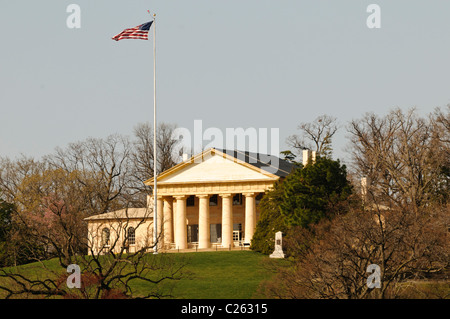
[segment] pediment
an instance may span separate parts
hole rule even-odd
[[[246,163],[220,153],[212,152],[204,152],[201,157],[197,157],[185,163],[180,164],[172,170],[158,177],[158,183],[163,184],[170,184],[208,182],[222,182],[264,180],[276,180],[278,177]]]

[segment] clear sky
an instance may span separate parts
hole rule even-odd
[[[192,129],[194,120],[202,120],[204,129],[209,127],[226,128],[279,128],[281,151],[287,136],[296,133],[300,122],[311,121],[322,113],[336,116],[343,127],[334,140],[336,157],[345,157],[345,124],[371,110],[382,115],[394,107],[409,108],[415,106],[422,115],[450,103],[450,1],[378,0],[225,0],[155,0],[149,1],[85,0],[1,1],[0,8],[0,25],[2,32],[0,47],[0,156],[16,157],[22,154],[39,157],[67,144],[90,137],[103,137],[115,133],[131,135],[136,123],[153,120],[153,41],[131,40],[114,41],[110,38],[125,29],[151,20],[148,9],[157,14],[157,86],[158,120]],[[381,29],[369,29],[366,24],[368,4],[377,3],[381,9]],[[81,11],[81,29],[69,29],[66,24],[68,4],[79,4]]]

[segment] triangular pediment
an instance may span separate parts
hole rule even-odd
[[[195,183],[202,182],[208,183],[213,182],[249,181],[258,180],[276,180],[278,177],[265,171],[223,153],[214,151],[206,151],[192,158],[185,162],[181,163],[158,176],[158,183],[163,184]],[[153,179],[146,182],[150,186]]]

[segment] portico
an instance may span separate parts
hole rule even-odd
[[[247,157],[234,153],[230,154],[214,149],[209,149],[185,161],[162,173],[158,177],[158,192],[157,203],[158,207],[157,222],[160,241],[159,245],[160,249],[184,249],[191,248],[206,249],[218,245],[223,248],[229,248],[241,245],[250,245],[259,215],[258,203],[265,191],[272,187],[275,181],[287,175],[292,167],[283,162],[276,170],[264,170],[264,165],[252,161],[247,153]],[[153,185],[153,178],[145,182],[149,186]]]
[[[147,208],[128,208],[89,217],[85,219],[88,223],[89,254],[102,254],[111,251],[118,252],[125,248],[127,252],[135,252],[143,248],[150,249],[156,244],[159,251],[182,250],[193,248],[203,250],[214,248],[231,249],[238,246],[242,247],[250,245],[259,217],[259,201],[266,190],[270,189],[275,182],[287,176],[293,168],[293,164],[275,157],[269,157],[258,154],[238,151],[228,152],[212,148],[190,158],[160,174],[157,181],[158,189],[156,201],[157,209],[157,243],[154,242],[154,198],[149,194]],[[153,178],[144,183],[153,186]]]
[[[251,240],[259,213],[256,207],[256,195],[261,193],[251,192],[253,193],[235,193],[203,194],[168,196],[158,196],[158,202],[162,203],[164,212],[163,218],[158,220],[158,224],[162,226],[160,230],[163,234],[161,237],[163,241],[160,246],[166,248],[185,249],[196,245],[199,249],[210,248],[213,244],[218,244],[222,247],[226,248],[244,244],[249,244]],[[187,199],[195,196],[192,200],[193,204],[187,207]],[[238,200],[239,196],[245,198],[245,202],[242,205]],[[212,197],[217,195],[217,203],[211,200]],[[233,198],[236,199],[233,205]]]

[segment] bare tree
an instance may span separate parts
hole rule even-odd
[[[441,201],[446,202],[450,201],[450,104],[446,107],[446,112],[438,107],[435,111],[430,117],[431,124],[433,125],[433,130],[434,138],[440,143],[439,151],[442,152],[443,162],[441,165],[441,176],[444,177],[440,179],[438,184],[435,185],[435,192]]]
[[[447,229],[449,208],[433,207],[433,214],[416,216],[408,210],[353,210],[346,215],[341,215],[330,221],[325,221],[309,229],[298,229],[285,241],[290,254],[294,253],[295,258],[290,266],[278,270],[278,275],[263,287],[268,297],[291,298],[355,299],[376,298],[392,298],[401,297],[405,286],[412,280],[422,279],[428,274],[442,271],[448,267],[450,250]],[[371,273],[369,265],[375,265],[380,268],[379,286],[375,287],[367,285]]]
[[[170,287],[157,285],[164,281],[180,279],[184,275],[182,271],[185,263],[182,258],[177,260],[170,255],[162,254],[158,256],[149,254],[161,239],[160,235],[154,242],[153,235],[153,225],[149,217],[154,213],[150,207],[140,209],[128,208],[112,213],[118,215],[114,218],[108,217],[98,220],[90,225],[88,246],[90,254],[81,256],[77,259],[87,274],[95,274],[96,282],[91,288],[93,298],[106,298],[113,292],[124,297],[157,298],[170,296]],[[137,296],[134,287],[134,282],[147,282],[151,288]]]
[[[393,298],[404,292],[404,287],[414,280],[433,273],[440,273],[449,267],[450,244],[448,237],[449,214],[448,197],[448,116],[439,110],[427,118],[419,117],[413,109],[406,112],[396,109],[383,118],[372,113],[351,122],[349,128],[354,164],[353,176],[365,177],[368,182],[363,188],[363,201],[360,206],[357,200],[347,208],[347,212],[308,230],[300,229],[293,230],[286,240],[289,253],[295,257],[295,261],[291,266],[281,270],[276,279],[266,286],[273,296],[288,298]],[[380,270],[380,288],[372,288],[367,286],[368,265],[376,264]]]
[[[436,108],[435,112],[433,113],[432,118],[433,121],[436,126],[435,128],[439,133],[439,138],[443,144],[444,143],[447,147],[447,152],[450,148],[449,143],[450,145],[450,104],[448,104],[446,110],[447,108],[446,114],[445,111],[439,108]]]
[[[162,280],[179,278],[184,264],[169,260],[168,256],[152,257],[147,254],[159,242],[148,239],[153,236],[141,236],[144,240],[136,251],[131,252],[128,248],[130,234],[126,231],[131,224],[135,231],[147,227],[152,211],[145,208],[146,216],[140,216],[136,223],[136,216],[128,216],[128,211],[136,202],[133,187],[135,182],[132,157],[134,145],[126,138],[116,135],[112,135],[104,139],[89,139],[71,144],[64,149],[58,148],[56,152],[39,161],[23,158],[15,162],[3,158],[0,164],[0,187],[15,206],[11,240],[15,253],[25,255],[24,262],[36,261],[37,272],[43,275],[37,279],[33,274],[23,273],[20,268],[5,268],[0,271],[1,282],[0,289],[6,293],[6,297],[21,297],[33,295],[44,296],[62,296],[67,298],[84,297],[95,298],[136,297],[133,282],[142,281],[152,283],[156,286],[146,293],[138,293],[139,297],[161,297],[168,293],[158,285]],[[120,209],[125,209],[125,218],[110,221],[111,236],[116,233],[116,240],[109,243],[108,249],[94,250],[92,236],[88,236],[88,224],[86,218],[99,214],[104,216]],[[66,267],[72,263],[81,266],[85,282],[82,290],[69,290],[63,279],[67,276]],[[59,266],[57,270],[47,266],[46,259],[57,257]]]
[[[300,135],[292,135],[288,137],[287,144],[294,150],[293,154],[301,155],[301,151],[304,149],[310,149],[316,151],[317,155],[322,156],[330,156],[332,151],[332,138],[338,129],[337,120],[336,118],[328,115],[321,115],[312,122],[305,122],[300,124],[298,128],[303,133]]]
[[[14,203],[20,207],[21,205],[25,204],[19,195],[26,192],[22,187],[23,180],[32,176],[40,174],[48,168],[48,164],[42,161],[38,161],[33,158],[22,155],[21,157],[14,161],[8,158],[0,158],[0,189],[2,190],[2,194],[5,200],[9,202]]]
[[[397,108],[384,117],[380,117],[374,114],[367,114],[361,119],[352,121],[349,127],[355,172],[361,177],[366,177],[368,181],[368,187],[379,203],[389,207],[405,207],[409,205],[417,214],[421,206],[427,205],[432,196],[436,185],[441,185],[442,176],[442,167],[446,162],[445,147],[437,137],[435,127],[431,121],[417,116],[414,109],[405,113]]]
[[[102,299],[117,298],[155,298],[170,297],[171,285],[161,284],[167,281],[178,280],[184,276],[183,269],[186,262],[169,254],[147,254],[159,241],[153,242],[151,232],[152,224],[148,222],[152,211],[144,208],[145,212],[138,216],[125,209],[125,213],[114,219],[107,219],[90,227],[89,236],[74,231],[70,227],[70,218],[66,215],[60,214],[56,210],[51,212],[53,218],[50,227],[59,228],[55,231],[48,231],[46,223],[29,223],[24,225],[21,231],[26,231],[27,235],[38,240],[50,240],[50,244],[57,249],[55,253],[58,259],[60,267],[50,267],[44,258],[36,258],[34,270],[31,274],[24,269],[13,267],[0,269],[0,290],[5,293],[4,298],[27,298],[31,296],[50,297]],[[72,250],[63,251],[61,243],[55,241],[67,234],[74,241],[81,243],[89,253],[79,254]],[[77,265],[80,269],[80,287],[70,287],[67,283],[68,275],[66,270],[69,265]],[[146,283],[144,292],[136,289],[141,283]],[[109,229],[107,240],[104,236],[104,229]],[[136,232],[144,233],[137,239]],[[137,243],[135,251],[129,248]]]
[[[154,173],[154,166],[153,129],[151,125],[147,123],[139,123],[134,130],[135,139],[133,142],[133,151],[131,154],[131,158],[133,170],[131,174],[133,181],[133,190],[138,196],[137,206],[144,207],[146,203],[146,195],[150,193],[150,189],[143,182],[153,177]],[[166,170],[178,163],[180,154],[176,154],[176,147],[179,141],[174,138],[173,134],[176,127],[174,124],[160,123],[157,128],[157,137],[156,141],[157,145],[157,174]]]
[[[46,254],[46,249],[33,239],[27,236],[26,232],[21,231],[20,220],[25,217],[16,213],[33,210],[39,208],[40,199],[46,187],[40,178],[48,168],[47,163],[23,156],[22,156],[14,161],[7,158],[0,159],[0,188],[3,198],[8,202],[13,203],[14,210],[11,215],[11,225],[8,236],[10,239],[3,248],[10,255],[14,265],[32,261]]]
[[[104,139],[96,138],[89,138],[83,141],[71,143],[65,148],[57,148],[55,153],[45,157],[45,161],[53,168],[57,168],[62,169],[68,173],[74,174],[85,200],[90,204],[90,211],[87,215],[105,213],[111,210],[122,208],[124,203],[129,202],[126,197],[130,183],[130,174],[131,168],[130,155],[132,150],[132,146],[128,139],[119,135],[111,135]]]

